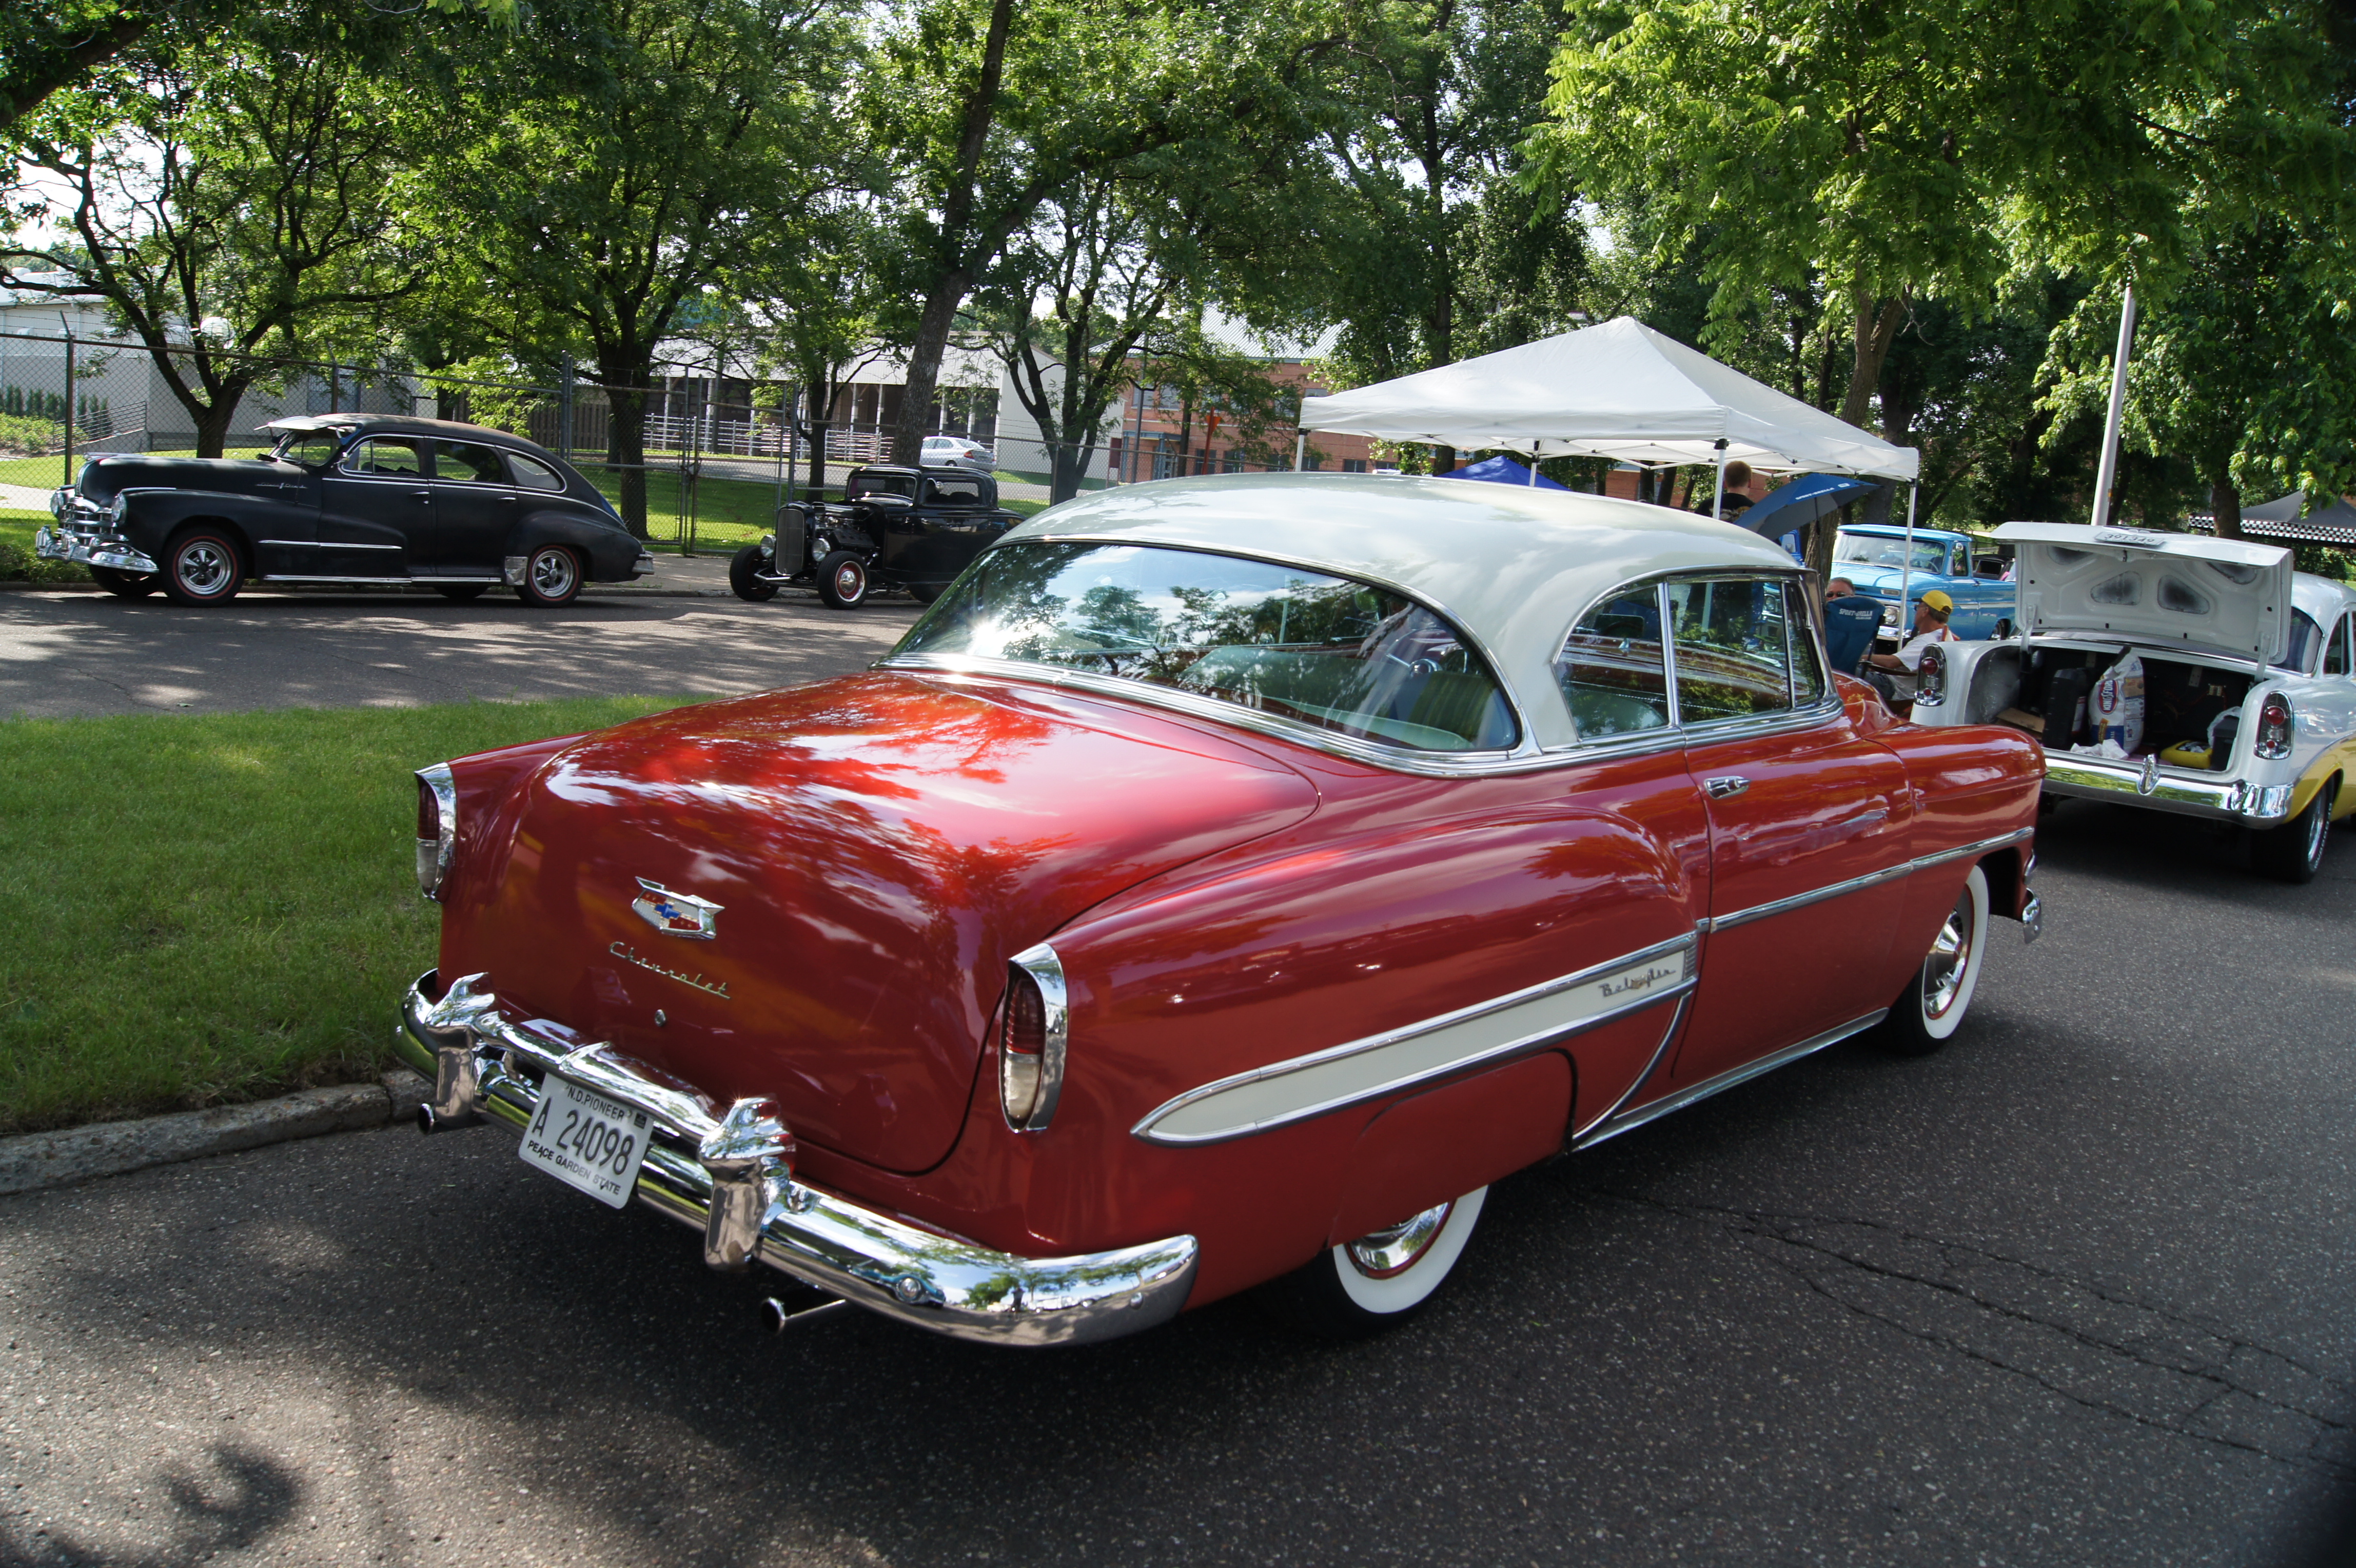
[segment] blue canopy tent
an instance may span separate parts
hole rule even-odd
[[[1536,488],[1564,490],[1568,488],[1541,475],[1534,476],[1529,468],[1509,457],[1498,455],[1452,471],[1446,477],[1528,487],[1535,483]]]

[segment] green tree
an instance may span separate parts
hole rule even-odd
[[[830,115],[858,48],[848,12],[823,0],[542,0],[511,39],[462,37],[450,134],[429,166],[440,230],[455,242],[453,261],[487,279],[491,307],[509,317],[488,330],[493,338],[560,333],[559,349],[585,349],[609,409],[607,458],[618,470],[621,514],[635,535],[646,536],[645,427],[659,343],[680,327],[687,305],[791,236],[791,219],[833,183],[830,151],[847,141]]]
[[[153,349],[158,374],[194,419],[199,454],[219,456],[241,399],[279,372],[257,355],[373,358],[383,307],[415,289],[425,274],[424,243],[406,218],[404,137],[413,125],[397,84],[374,72],[367,40],[294,12],[263,12],[230,29],[148,31],[84,90],[58,94],[17,126],[16,224],[0,242],[0,276],[25,292],[99,296],[119,326]],[[194,330],[210,319],[228,322],[225,333]]]

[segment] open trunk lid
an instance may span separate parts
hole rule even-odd
[[[1010,959],[1092,905],[1149,876],[1301,819],[1315,808],[1314,786],[1261,753],[1125,705],[1033,703],[1019,687],[962,686],[880,672],[676,711],[592,736],[554,757],[519,787],[506,863],[445,946],[445,960],[481,971],[509,1004],[613,1043],[721,1098],[775,1094],[798,1136],[894,1171],[927,1169],[953,1146]]]
[[[2108,526],[2017,521],[1998,526],[1993,536],[2016,544],[2016,625],[2030,633],[2090,633],[2156,647],[2175,647],[2273,663],[2286,656],[2292,627],[2292,552],[2276,546]]]

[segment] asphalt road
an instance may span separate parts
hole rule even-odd
[[[813,596],[787,593],[758,606],[734,599],[589,593],[563,610],[529,610],[506,592],[455,605],[432,596],[248,592],[221,608],[187,611],[160,598],[125,602],[100,593],[0,593],[0,718],[81,716],[134,712],[212,712],[288,706],[402,706],[476,699],[515,700],[605,694],[728,693],[794,683],[862,666],[888,650],[921,611],[904,595],[877,599],[853,612],[828,611]],[[689,565],[709,576],[724,585],[724,564],[708,558]],[[667,559],[662,573],[678,575],[680,564]]]
[[[2356,1332],[2356,1170],[2351,1170],[2356,845],[2342,843],[2309,888],[2254,880],[2222,842],[2119,810],[2071,805],[2041,840],[2050,936],[2032,949],[2001,923],[1972,1020],[1943,1054],[1904,1062],[1844,1045],[1611,1144],[1500,1186],[1451,1291],[1414,1325],[1356,1346],[1302,1341],[1236,1300],[1096,1350],[1026,1354],[958,1346],[855,1314],[772,1338],[757,1319],[763,1281],[705,1272],[691,1233],[640,1209],[618,1215],[520,1166],[509,1133],[351,1133],[0,1202],[0,1563],[1181,1563],[2273,1564],[2302,1561],[2301,1536],[2350,1476]]]

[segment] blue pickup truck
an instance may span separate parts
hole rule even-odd
[[[1917,528],[1913,534],[1912,571],[1905,584],[1909,605],[1901,617],[1897,605],[1909,547],[1903,526],[1868,525],[1841,528],[1835,546],[1833,575],[1849,578],[1858,594],[1882,601],[1885,636],[1912,622],[1912,606],[1930,589],[1944,589],[1954,602],[1950,628],[1958,638],[1977,640],[1993,637],[1997,621],[2012,615],[2016,585],[2004,578],[2006,565],[1989,542],[1961,532]]]

